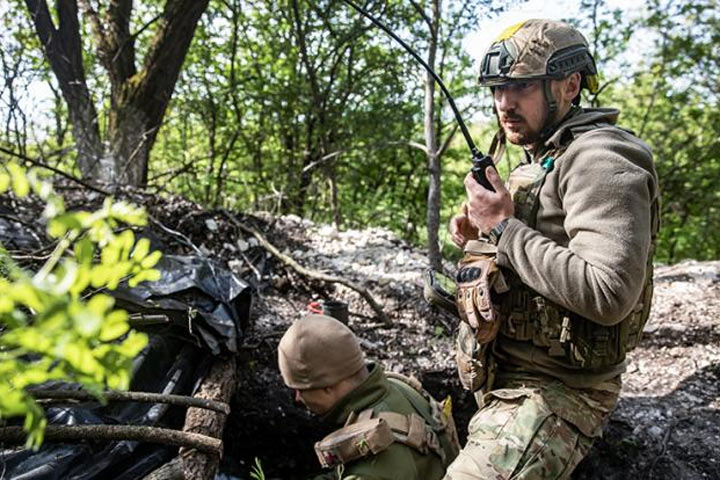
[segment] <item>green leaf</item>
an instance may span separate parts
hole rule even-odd
[[[150,245],[150,240],[146,238],[142,238],[138,240],[132,253],[132,259],[137,262],[139,262],[147,256],[149,251]]]
[[[75,281],[73,285],[70,290],[71,295],[76,297],[82,293],[86,289],[90,283],[91,279],[91,267],[88,265],[82,265],[78,267],[77,274]]]
[[[128,316],[127,313],[121,310],[116,310],[107,316],[102,325],[99,338],[103,341],[110,341],[114,340],[128,332],[130,327],[127,321]]]
[[[108,295],[104,294],[97,294],[90,299],[87,304],[87,308],[94,313],[103,317],[107,311],[111,309],[115,302],[114,298]]]
[[[78,241],[77,241],[74,247],[74,252],[77,260],[79,264],[85,265],[89,265],[92,261],[94,254],[94,245],[87,236],[85,236]]]
[[[118,236],[118,242],[120,246],[120,259],[125,259],[129,257],[132,248],[135,242],[135,237],[133,231],[129,229],[122,231]]]
[[[146,281],[158,281],[161,277],[161,272],[155,269],[149,270],[144,270],[140,272],[134,276],[128,281],[128,285],[132,288],[136,286],[141,282]]]
[[[0,193],[4,193],[8,188],[10,184],[10,175],[9,175],[4,171],[0,171]]]
[[[142,260],[140,264],[142,268],[147,269],[154,267],[158,262],[162,256],[162,252],[155,250]]]
[[[21,303],[25,305],[36,312],[42,312],[45,308],[45,303],[41,300],[40,291],[27,282],[16,283],[10,293],[12,297],[17,303]]]
[[[134,358],[147,344],[148,340],[146,335],[133,330],[131,330],[125,340],[118,347],[118,352],[127,357]]]
[[[82,224],[77,214],[75,213],[65,213],[51,219],[48,225],[48,234],[54,238],[59,238],[66,234],[68,231],[75,230],[79,230],[82,228]]]
[[[129,274],[133,266],[131,262],[127,261],[123,262],[119,262],[115,264],[111,268],[110,273],[108,277],[106,285],[109,290],[113,290],[117,288],[118,284]]]
[[[111,265],[116,263],[121,260],[121,255],[122,241],[118,237],[114,237],[108,241],[108,244],[102,249],[101,254],[101,263],[107,265]]]
[[[6,166],[10,172],[12,179],[13,190],[18,197],[23,197],[27,195],[30,190],[30,186],[25,173],[24,169],[15,163],[11,163]]]
[[[143,209],[134,206],[126,202],[116,202],[111,205],[109,209],[109,216],[130,225],[141,226],[146,225],[147,221],[146,214]]]
[[[93,267],[90,273],[90,284],[95,288],[99,288],[105,286],[111,274],[111,267],[104,264],[100,264]]]
[[[14,300],[8,295],[4,294],[0,294],[0,315],[8,313],[13,311],[15,304]]]
[[[70,311],[70,312],[74,327],[77,333],[83,337],[88,338],[95,336],[99,333],[103,322],[103,314],[95,310],[88,308],[86,308],[76,303]]]

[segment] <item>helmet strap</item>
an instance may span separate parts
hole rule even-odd
[[[548,112],[546,121],[544,126],[540,133],[540,139],[543,141],[551,136],[558,122],[556,118],[558,104],[552,94],[551,87],[551,83],[550,79],[543,79],[542,82],[545,100],[548,107]]]
[[[542,81],[545,99],[548,106],[548,114],[549,114],[548,118],[552,118],[557,110],[557,102],[552,94],[551,87],[550,79],[543,79]]]
[[[504,154],[506,150],[506,136],[504,131],[500,125],[498,120],[498,130],[494,136],[491,143],[490,148],[488,152],[493,161],[497,165],[501,161]]]

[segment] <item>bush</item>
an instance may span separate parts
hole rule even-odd
[[[0,419],[25,416],[24,429],[28,434],[26,446],[36,448],[42,443],[46,421],[43,410],[27,389],[51,380],[60,380],[78,383],[101,399],[104,388],[128,389],[133,358],[147,345],[147,336],[131,329],[126,311],[114,309],[114,298],[103,292],[115,289],[120,282],[127,281],[131,287],[144,280],[157,280],[161,274],[153,268],[162,255],[157,251],[151,252],[148,239],[137,239],[129,227],[146,225],[146,213],[140,208],[108,198],[97,212],[66,212],[63,200],[36,171],[27,172],[16,163],[0,163],[0,194],[13,194],[20,197],[33,193],[45,202],[44,216],[47,221],[47,234],[58,242],[52,253],[37,272],[28,271],[18,266],[0,244]]]

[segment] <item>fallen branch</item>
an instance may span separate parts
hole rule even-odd
[[[203,435],[162,428],[143,426],[115,425],[88,425],[58,426],[52,425],[46,427],[44,437],[46,442],[99,441],[121,441],[125,440],[145,442],[192,448],[217,455],[222,455],[223,444],[221,440]],[[27,435],[23,428],[18,426],[0,428],[0,443],[11,444],[21,444],[25,443]]]
[[[162,394],[143,392],[119,392],[111,391],[109,392],[103,392],[103,397],[110,402],[129,402],[170,404],[187,407],[193,407],[216,411],[228,415],[231,409],[227,403],[209,399],[168,394]],[[97,397],[88,392],[80,390],[61,390],[29,389],[29,393],[39,400],[44,399],[49,399],[53,401],[71,400],[98,401]]]
[[[156,225],[164,231],[179,238],[184,241],[186,245],[192,248],[198,256],[202,258],[207,258],[200,250],[187,236],[178,231],[172,229],[166,226],[158,220],[153,216],[148,214],[148,218]]]
[[[357,291],[367,302],[385,326],[392,326],[390,321],[380,305],[375,300],[368,290],[364,287],[341,277],[332,276],[316,270],[312,270],[302,266],[289,256],[282,253],[273,245],[258,231],[241,223],[231,213],[226,210],[222,210],[225,216],[237,227],[245,232],[254,236],[266,250],[285,264],[303,276],[331,283],[339,283],[346,286],[351,289]]]

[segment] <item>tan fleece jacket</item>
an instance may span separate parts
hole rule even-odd
[[[651,240],[651,205],[658,197],[658,181],[650,149],[632,134],[613,126],[590,129],[596,123],[615,123],[619,112],[613,109],[586,109],[573,116],[561,125],[532,161],[541,161],[549,149],[558,148],[572,127],[574,138],[566,150],[556,160],[554,169],[549,172],[539,198],[539,206],[535,229],[516,219],[511,219],[499,242],[497,261],[500,266],[514,271],[525,284],[550,300],[592,321],[609,326],[620,322],[633,308],[641,293]],[[538,349],[511,345],[517,343],[504,338],[498,346],[502,357],[521,365],[545,366],[538,369],[559,377],[553,367],[558,363]],[[621,372],[623,368],[619,367],[600,376],[607,377]],[[579,384],[566,378],[566,383]],[[589,130],[582,133],[583,126]]]

